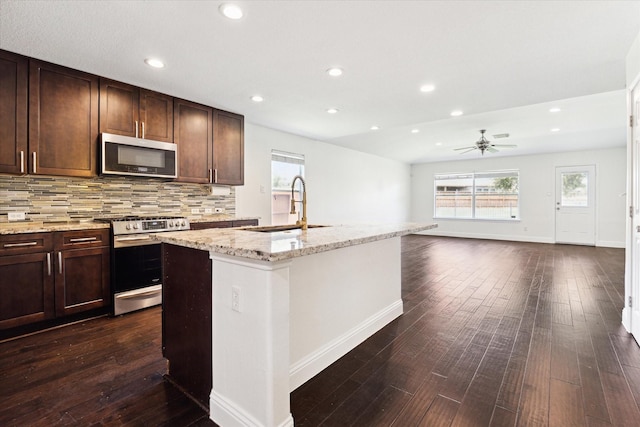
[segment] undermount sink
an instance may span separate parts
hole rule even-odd
[[[301,225],[290,224],[292,225],[263,226],[242,228],[240,229],[246,231],[263,232],[267,233],[271,232],[275,232],[288,231],[292,230],[301,229]],[[319,225],[311,224],[306,226],[309,228],[319,228],[328,227],[325,225]]]

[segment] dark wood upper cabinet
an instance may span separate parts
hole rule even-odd
[[[214,134],[213,145],[214,183],[228,185],[244,185],[244,116],[219,110],[214,110],[213,118]]]
[[[99,80],[97,76],[31,59],[29,78],[29,147],[30,173],[39,174],[89,177],[97,175],[98,117],[98,100]]]
[[[27,142],[28,96],[28,59],[19,55],[0,50],[0,173],[23,174],[27,172],[27,157],[28,153]]]
[[[173,98],[167,95],[143,89],[124,83],[101,78],[100,83],[100,132],[136,137],[166,142],[174,142],[173,133]]]
[[[213,109],[208,107],[185,100],[174,99],[174,141],[178,146],[178,180],[183,182],[208,183],[212,181],[213,157]]]

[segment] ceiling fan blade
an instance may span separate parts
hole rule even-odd
[[[493,147],[517,147],[517,145],[513,144],[492,144]]]
[[[470,150],[477,149],[477,146],[470,146],[466,147],[463,147],[454,149],[454,151],[465,150]]]
[[[477,149],[477,147],[465,147],[468,148],[467,150],[460,153],[460,154],[464,154]],[[456,149],[459,150],[461,149]]]
[[[492,153],[498,152],[500,150],[495,149],[493,145],[487,148],[487,152],[488,151]]]

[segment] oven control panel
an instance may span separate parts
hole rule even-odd
[[[189,230],[190,228],[189,221],[185,218],[129,218],[112,222],[113,232],[114,235],[123,235],[154,232],[176,231]]]

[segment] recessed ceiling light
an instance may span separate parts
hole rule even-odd
[[[423,92],[428,93],[426,92],[431,92],[435,90],[435,86],[430,84],[428,84],[420,87],[420,91]]]
[[[258,95],[253,95],[250,99],[254,102],[258,103],[264,101],[264,98],[262,96]]]
[[[228,3],[224,3],[220,5],[219,10],[226,18],[237,20],[243,18],[243,12],[238,5]]]
[[[451,116],[455,117],[463,115],[463,111],[459,110],[455,110],[450,113]]]
[[[558,132],[561,130],[558,128],[553,128],[549,130],[552,132]]]
[[[438,146],[442,146],[442,142],[436,142],[435,145]]]
[[[549,109],[549,112],[554,113],[559,112],[562,110],[558,107],[553,107]]]
[[[330,108],[326,110],[327,113],[332,114],[336,114],[339,110],[335,108]]]
[[[376,131],[374,130],[378,130],[380,129],[379,126],[374,125],[373,127],[372,125],[370,129]]]
[[[165,65],[161,60],[153,58],[146,58],[144,61],[146,64],[154,68],[163,68],[166,66]]]
[[[414,133],[415,134],[420,132],[419,129],[413,129],[412,128],[411,133]]]
[[[337,67],[332,67],[334,68],[329,68],[326,72],[331,76],[335,77],[340,76],[343,74],[343,70],[341,68]]]

